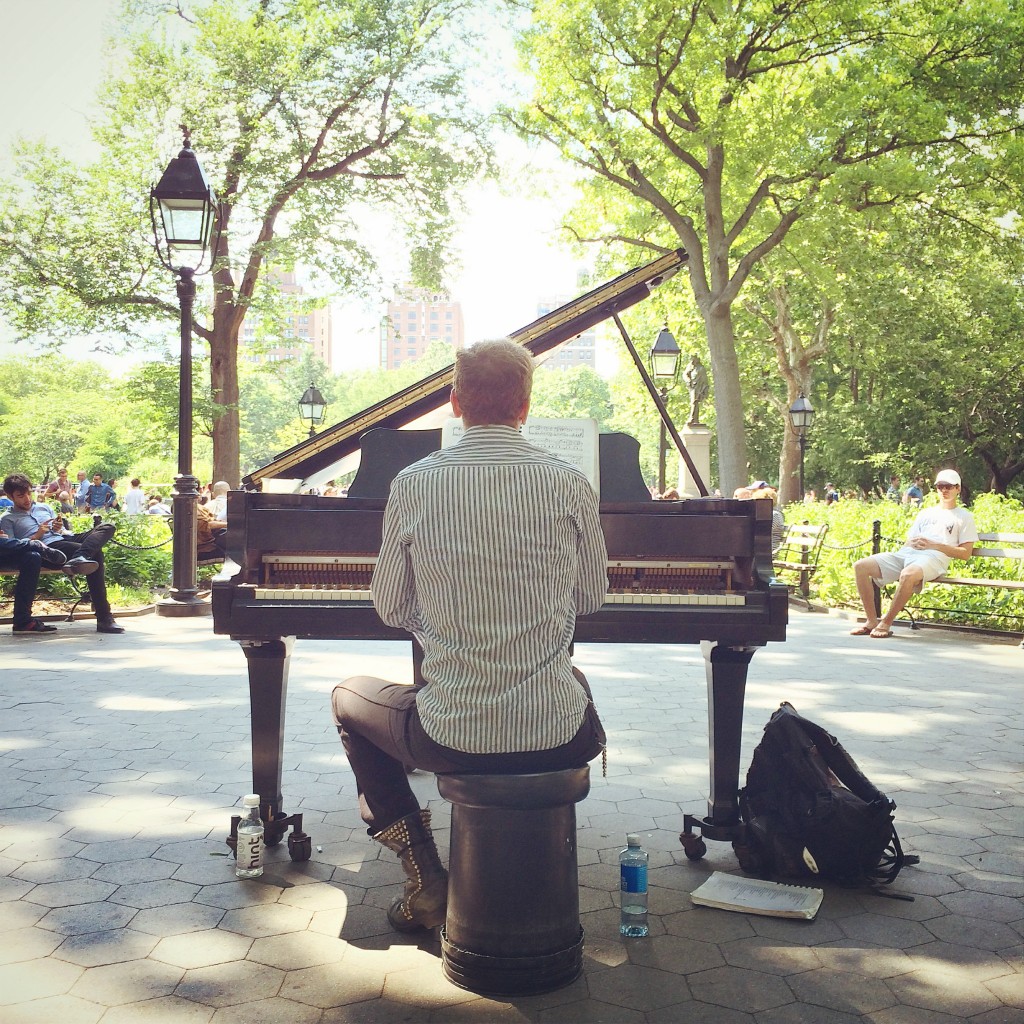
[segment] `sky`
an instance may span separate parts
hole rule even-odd
[[[73,155],[87,158],[92,150],[87,126],[91,103],[102,72],[102,49],[106,26],[118,9],[117,0],[0,0],[0,26],[7,44],[0,68],[0,92],[6,99],[0,110],[0,169],[4,168],[12,140],[17,136],[42,137]],[[527,197],[521,191],[508,194],[488,182],[467,194],[468,212],[455,241],[462,268],[451,284],[452,297],[463,304],[467,341],[502,336],[534,320],[539,299],[576,296],[579,261],[553,243],[566,192],[556,201]],[[336,304],[333,309],[335,371],[376,364],[378,357],[377,325],[385,304]],[[0,323],[0,355],[26,352],[24,345],[12,346],[10,331]],[[525,160],[524,153],[515,145],[505,151],[509,166]],[[80,359],[90,354],[87,342],[70,354]],[[553,166],[545,170],[541,161],[541,172],[554,179]],[[108,365],[125,367],[123,358]]]

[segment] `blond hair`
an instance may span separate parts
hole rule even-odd
[[[456,353],[453,388],[465,418],[474,424],[508,423],[515,420],[530,397],[534,367],[532,356],[521,346],[509,339],[480,342]]]

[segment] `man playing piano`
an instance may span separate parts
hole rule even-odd
[[[577,617],[599,609],[607,589],[606,555],[596,495],[582,472],[525,441],[519,431],[529,409],[533,364],[530,353],[511,340],[482,342],[457,354],[451,401],[466,430],[457,443],[406,468],[394,478],[385,513],[383,539],[371,589],[375,607],[382,621],[410,631],[423,649],[422,680],[412,687],[365,676],[348,679],[333,690],[334,718],[356,779],[361,814],[370,836],[398,854],[408,880],[387,914],[398,931],[439,926],[445,919],[447,880],[431,834],[429,811],[420,809],[406,777],[406,765],[436,772],[533,773],[580,767],[602,752],[605,737],[584,676],[571,665],[569,649]]]

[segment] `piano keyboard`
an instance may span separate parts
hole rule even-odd
[[[633,590],[629,591],[608,591],[604,605],[691,606],[741,606],[746,603],[744,593],[679,593]],[[257,587],[251,590],[256,601],[293,602],[297,601],[360,602],[366,603],[371,600],[369,588],[351,588],[308,585],[304,586]]]

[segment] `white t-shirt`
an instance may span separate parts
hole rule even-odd
[[[938,506],[927,508],[918,513],[907,535],[907,542],[901,550],[901,555],[918,551],[908,545],[915,537],[922,537],[931,541],[952,546],[957,546],[969,542],[977,542],[979,538],[973,515],[965,509],[958,507],[947,509]],[[942,560],[944,572],[951,560],[950,556],[938,550],[928,549],[927,554]]]
[[[124,495],[122,501],[124,511],[128,514],[139,514],[145,511],[147,499],[144,491],[140,488],[130,488]]]

